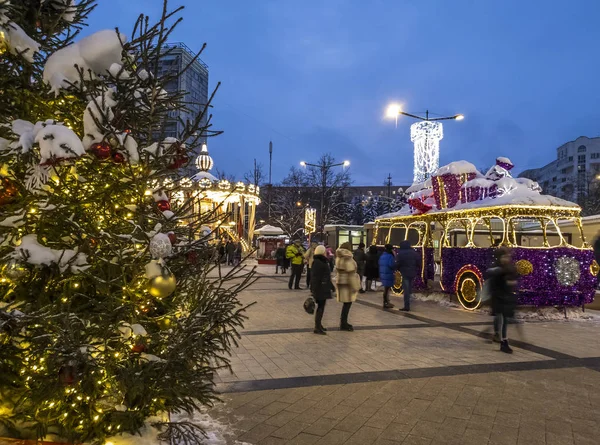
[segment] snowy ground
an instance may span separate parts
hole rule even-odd
[[[569,320],[576,321],[584,321],[588,320],[600,322],[600,313],[597,311],[586,309],[585,313],[580,307],[561,308],[557,307],[520,307],[515,316],[516,319],[526,321],[565,321]],[[420,301],[427,301],[436,303],[449,308],[464,311],[460,303],[450,298],[450,294],[435,292],[429,293],[417,293],[413,295],[413,298]],[[489,307],[483,307],[474,311],[475,313],[486,314],[490,313]]]
[[[176,419],[189,421],[202,427],[208,436],[205,441],[205,445],[251,445],[246,442],[242,442],[234,439],[236,435],[233,426],[222,422],[212,417],[205,411],[195,413],[191,416],[186,415],[180,416]],[[213,408],[217,411],[226,409],[222,403]]]

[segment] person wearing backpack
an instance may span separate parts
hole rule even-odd
[[[314,334],[326,335],[327,329],[323,327],[322,320],[327,299],[332,299],[332,289],[333,285],[331,279],[331,273],[329,265],[329,261],[326,257],[326,250],[324,246],[318,245],[314,250],[313,260],[311,270],[311,274],[310,289],[317,306],[315,314],[315,321]]]

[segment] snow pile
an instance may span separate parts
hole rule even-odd
[[[81,141],[78,137],[71,129],[53,120],[39,121],[34,124],[25,120],[17,119],[12,122],[11,127],[13,133],[18,136],[18,140],[12,142],[9,146],[12,149],[21,149],[21,153],[28,153],[33,147],[33,143],[38,143],[40,149],[41,165],[50,161],[78,157],[86,153]]]
[[[74,250],[67,249],[63,250],[55,250],[42,245],[38,242],[36,234],[30,234],[23,237],[20,245],[15,248],[12,257],[32,265],[41,266],[48,266],[52,264],[57,264],[62,274],[69,269],[72,273],[76,274],[90,267],[87,262],[87,256]]]
[[[10,52],[14,55],[21,55],[26,60],[32,64],[34,60],[34,55],[40,51],[40,44],[27,35],[27,34],[20,26],[13,22],[4,14],[0,11],[0,31],[3,35],[6,44]]]
[[[462,309],[459,303],[451,299],[451,295],[440,292],[431,292],[427,293],[424,292],[420,293],[413,293],[412,296],[414,300],[428,302],[433,302],[442,306],[453,308],[458,308]]]
[[[120,64],[122,60],[122,42],[126,43],[127,37],[112,30],[105,30],[97,32],[53,53],[48,59],[44,68],[43,79],[51,88],[51,92],[58,96],[60,90],[69,88],[70,84],[79,83],[80,77],[77,67],[83,70],[85,76],[93,78],[97,75],[102,75],[108,72],[113,64]]]
[[[77,6],[75,0],[41,0],[42,5],[48,2],[53,8],[61,13],[61,17],[65,22],[70,23],[74,22],[77,12]]]
[[[201,427],[206,433],[207,437],[204,443],[207,445],[251,445],[248,443],[239,441],[234,439],[235,435],[235,427],[221,422],[213,417],[207,412],[196,412],[191,416],[184,413],[178,416],[174,421],[188,421]],[[214,407],[217,409],[223,409],[225,405],[221,404]]]
[[[81,141],[75,133],[70,129],[60,124],[44,125],[36,135],[35,140],[39,145],[41,158],[40,163],[43,164],[49,161],[78,157],[84,155],[85,151]]]
[[[478,173],[477,168],[472,164],[466,161],[462,160],[463,161],[456,161],[441,167],[432,175],[435,176],[442,176],[447,174],[458,175],[472,173]]]
[[[11,216],[9,216],[1,220],[0,221],[0,226],[5,227],[17,228],[22,226],[25,225],[25,212],[22,212],[22,213]]]
[[[109,126],[114,116],[112,109],[118,104],[114,99],[115,90],[110,88],[102,95],[96,97],[88,103],[84,112],[83,120],[85,137],[83,138],[84,148],[89,149],[92,144],[101,142],[104,138],[105,134],[101,126]]]
[[[83,139],[83,145],[87,151],[92,145],[104,141],[108,130],[111,129],[111,122],[114,118],[114,113],[112,109],[118,104],[114,98],[115,92],[114,88],[110,88],[99,96],[89,102],[85,109],[83,119],[85,135]],[[112,131],[116,136],[118,142],[125,150],[126,157],[130,163],[137,164],[139,160],[138,144],[132,136],[126,132],[120,133]]]
[[[526,321],[565,321],[569,320],[576,321],[583,321],[587,320],[600,322],[600,315],[594,314],[590,312],[585,312],[579,307],[569,307],[565,309],[557,307],[545,307],[531,308],[525,307],[517,310],[515,314],[515,319]]]

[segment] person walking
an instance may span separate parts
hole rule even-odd
[[[218,260],[220,264],[226,261],[226,250],[222,240],[219,243],[219,258]]]
[[[240,264],[241,262],[243,250],[243,247],[240,241],[235,245],[234,258],[234,265],[236,266]]]
[[[500,247],[494,251],[494,263],[492,267],[486,271],[486,280],[489,280],[489,290],[491,297],[494,314],[494,330],[496,339],[500,333],[500,351],[507,353],[513,352],[508,343],[507,330],[508,319],[514,316],[517,300],[514,291],[517,284],[518,274],[516,268],[512,262],[511,251],[504,247]]]
[[[404,300],[404,306],[401,311],[410,312],[410,302],[414,281],[419,274],[421,267],[421,257],[412,247],[410,241],[406,240],[400,243],[400,248],[396,254],[396,269],[402,274],[402,285]]]
[[[389,292],[395,281],[395,259],[393,247],[391,244],[386,244],[384,248],[385,249],[379,258],[378,264],[379,268],[379,277],[384,287],[383,298],[383,308],[388,309],[394,308],[394,305],[390,303],[389,296]]]
[[[226,245],[227,260],[227,264],[233,266],[234,263],[235,245],[232,241],[228,241]]]
[[[377,248],[375,245],[371,245],[366,255],[365,268],[366,287],[366,291],[373,291],[372,286],[373,282],[379,278],[379,265],[378,267],[379,256]]]
[[[364,293],[365,291],[362,286],[363,286],[363,280],[365,273],[366,261],[365,244],[361,242],[358,247],[353,253],[353,258],[357,265],[357,272],[360,278],[360,288],[359,293]]]
[[[292,289],[292,287],[297,290],[300,289],[300,281],[302,273],[304,266],[304,250],[302,247],[300,239],[296,239],[293,244],[289,245],[286,251],[286,257],[291,263],[291,274],[288,285],[289,289]]]
[[[346,331],[354,331],[353,327],[348,321],[349,312],[352,304],[356,299],[360,286],[359,277],[357,273],[357,265],[353,258],[353,254],[351,250],[351,244],[347,242],[341,245],[337,250],[335,256],[336,256],[335,267],[337,272],[335,281],[337,301],[343,303],[343,306],[341,314],[340,329]]]
[[[311,278],[310,287],[312,295],[317,305],[315,316],[314,334],[326,335],[327,329],[323,327],[322,320],[327,299],[332,298],[332,289],[333,285],[331,281],[331,273],[328,260],[325,255],[326,251],[325,246],[318,245],[314,250],[313,260],[311,269]]]

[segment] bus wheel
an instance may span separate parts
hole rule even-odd
[[[476,310],[481,304],[481,296],[482,282],[479,274],[471,270],[460,271],[457,276],[455,292],[459,301],[464,308],[468,310]]]
[[[396,295],[403,295],[402,280],[402,276],[400,272],[396,271],[394,276],[395,276],[394,284],[391,289],[392,289],[392,292]]]

